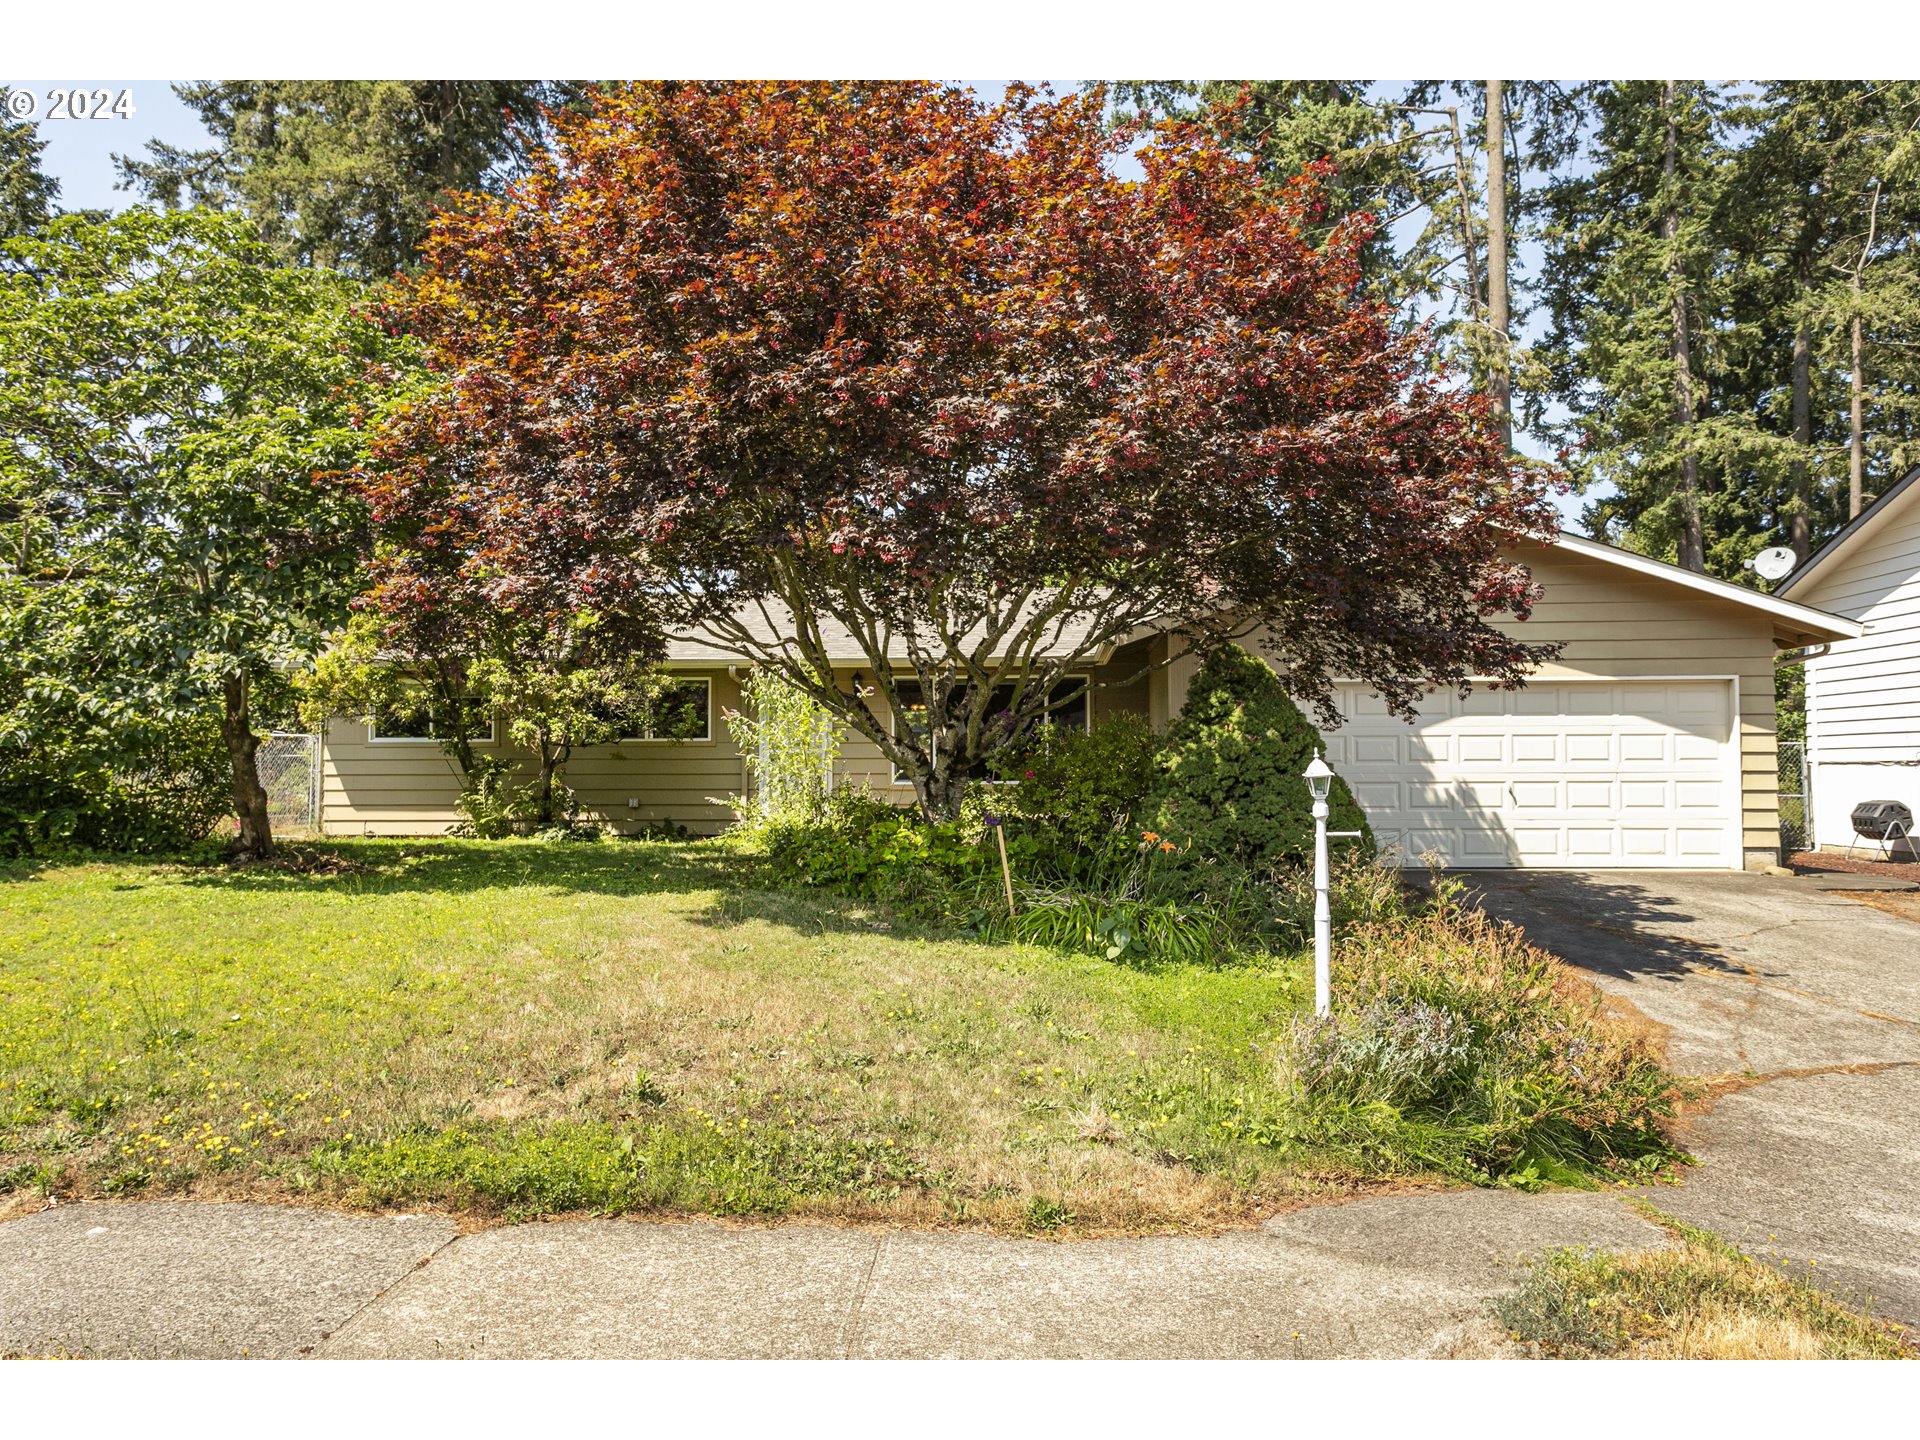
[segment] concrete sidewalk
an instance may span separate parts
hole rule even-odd
[[[0,1354],[175,1357],[814,1358],[1374,1358],[1501,1354],[1505,1341],[1489,1316],[1489,1299],[1518,1282],[1515,1258],[1554,1244],[1652,1249],[1666,1238],[1611,1195],[1474,1192],[1384,1198],[1296,1212],[1240,1234],[1055,1243],[970,1233],[871,1232],[810,1226],[756,1228],[605,1220],[518,1225],[461,1236],[438,1216],[355,1217],[311,1209],[247,1204],[97,1203],[65,1205],[0,1226]]]

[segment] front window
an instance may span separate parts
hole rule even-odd
[[[368,739],[375,742],[394,741],[438,743],[451,737],[454,729],[437,700],[429,700],[424,693],[417,697],[376,711],[368,731]],[[494,720],[487,703],[477,697],[466,697],[460,701],[466,733],[471,743],[491,743],[494,738]]]
[[[1090,687],[1086,676],[1075,676],[1057,681],[1049,692],[1050,709],[1038,723],[1066,730],[1086,731],[1090,724]],[[901,704],[893,719],[894,734],[909,733],[925,742],[928,732],[921,684],[909,681],[895,683]],[[984,732],[996,724],[1007,724],[1006,709],[1012,702],[1015,686],[1010,682],[995,687],[983,727]],[[964,772],[969,780],[993,783],[986,764],[978,761]],[[950,705],[950,711],[965,705],[965,687],[957,687]],[[893,779],[895,784],[911,784],[909,776],[896,770]]]
[[[622,741],[706,741],[711,739],[711,681],[703,677],[672,682],[654,700],[652,705],[616,719]]]

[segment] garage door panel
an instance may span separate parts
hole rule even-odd
[[[1514,764],[1558,764],[1561,760],[1561,736],[1556,734],[1537,734],[1519,733],[1511,736],[1511,753]]]
[[[1403,812],[1406,808],[1400,782],[1388,781],[1362,780],[1349,783],[1355,799],[1370,816],[1374,814],[1391,815]]]
[[[1662,764],[1668,759],[1668,736],[1661,734],[1627,733],[1619,736],[1621,763]]]
[[[1349,748],[1351,761],[1358,765],[1385,763],[1390,764],[1398,763],[1401,758],[1402,737],[1391,735],[1357,735],[1352,738]]]
[[[1457,761],[1462,765],[1504,765],[1507,759],[1505,737],[1500,735],[1464,734],[1457,737]]]
[[[1566,704],[1566,713],[1575,716],[1610,716],[1617,712],[1620,702],[1619,696],[1615,687],[1604,685],[1565,686]]]
[[[1675,737],[1675,758],[1681,761],[1711,763],[1721,758],[1722,746],[1720,742],[1704,735],[1682,734]]]
[[[1611,765],[1616,763],[1614,736],[1608,733],[1573,732],[1566,735],[1567,759],[1570,764],[1602,764]]]
[[[1468,697],[1430,697],[1413,725],[1392,718],[1378,699],[1343,686],[1341,712],[1350,717],[1328,757],[1352,787],[1381,842],[1399,847],[1403,863],[1418,864],[1424,851],[1438,852],[1450,865],[1491,867],[1732,866],[1739,860],[1739,806],[1731,688],[1724,682],[1547,682],[1515,691],[1476,690]]]
[[[1667,782],[1654,780],[1624,780],[1620,781],[1622,808],[1628,810],[1665,810],[1670,808],[1670,790]]]

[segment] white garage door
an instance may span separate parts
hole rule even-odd
[[[1382,846],[1396,846],[1407,865],[1436,850],[1448,865],[1485,868],[1732,867],[1739,865],[1739,790],[1729,682],[1677,680],[1633,683],[1536,682],[1523,689],[1429,696],[1415,724],[1393,718],[1373,691],[1353,684],[1341,688],[1342,727],[1327,735],[1329,763],[1349,782]]]

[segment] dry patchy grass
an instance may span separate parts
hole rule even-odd
[[[1642,1211],[1670,1232],[1676,1243],[1669,1249],[1627,1254],[1580,1251],[1552,1251],[1535,1263],[1520,1291],[1500,1301],[1497,1312],[1513,1338],[1552,1358],[1697,1359],[1784,1359],[1915,1358],[1913,1341],[1904,1328],[1857,1312],[1814,1286],[1810,1267],[1805,1279],[1751,1256],[1714,1235],[1642,1205]]]
[[[0,1205],[39,1193],[265,1195],[514,1214],[580,1209],[775,1214],[1100,1233],[1218,1227],[1366,1183],[1247,1139],[1242,1121],[1266,1101],[1264,1045],[1302,1002],[1299,965],[1142,972],[1083,957],[890,928],[880,912],[829,896],[755,890],[745,860],[724,843],[339,842],[318,848],[339,863],[277,871],[128,862],[0,868]]]

